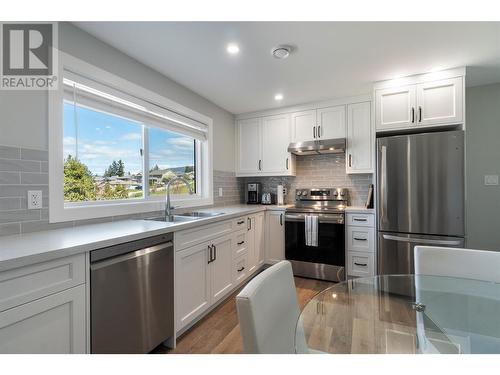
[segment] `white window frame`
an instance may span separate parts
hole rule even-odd
[[[62,82],[64,69],[95,80],[116,89],[150,102],[155,103],[176,113],[204,124],[208,126],[207,140],[203,142],[196,142],[197,148],[196,153],[197,179],[196,184],[198,192],[194,195],[170,196],[175,207],[195,207],[213,205],[213,120],[208,117],[160,95],[68,54],[60,51],[58,72],[59,84],[59,90],[50,90],[48,94],[49,140],[49,222],[58,222],[99,218],[164,210],[165,206],[165,197],[158,196],[136,199],[65,203],[63,186],[64,182],[63,139],[63,105],[64,91]],[[149,144],[148,129],[144,126],[143,139],[144,152],[143,165],[143,192],[150,187],[146,177],[147,162],[149,159]]]

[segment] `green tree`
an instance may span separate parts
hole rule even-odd
[[[161,177],[162,182],[167,183],[171,180],[176,177],[176,174],[172,171],[170,170],[168,171],[162,175],[162,179]]]
[[[124,186],[120,185],[119,185],[114,188],[108,183],[107,182],[104,186],[102,194],[100,198],[104,200],[119,199],[123,199],[128,198],[128,193]]]
[[[194,167],[192,166],[185,166],[185,168],[184,173],[187,174],[194,171]]]
[[[120,159],[118,162],[114,160],[106,170],[104,174],[104,177],[108,177],[115,176],[123,177],[125,172],[124,162]]]
[[[64,163],[64,199],[67,201],[81,201],[94,200],[96,199],[96,195],[93,177],[87,166],[75,158],[74,159],[70,154]]]

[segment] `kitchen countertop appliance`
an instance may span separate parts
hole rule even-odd
[[[91,335],[91,353],[112,354],[147,353],[174,335],[174,262],[173,233],[153,237],[92,251],[90,255],[90,265]]]
[[[378,257],[377,266],[379,274],[414,274],[414,257],[413,250],[416,245],[423,245],[453,247],[464,247],[464,131],[445,131],[428,133],[382,137],[377,140],[378,220]]]
[[[296,202],[294,206],[286,209],[285,214],[285,258],[291,262],[294,275],[338,282],[345,279],[345,217],[344,211],[348,201],[348,190],[341,188],[312,188],[310,189],[297,189],[295,194]],[[316,224],[312,224],[312,231],[308,226],[311,221],[317,220]]]
[[[260,204],[261,202],[262,188],[260,183],[248,183],[246,186],[246,192],[247,204]]]

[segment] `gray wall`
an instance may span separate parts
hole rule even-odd
[[[142,86],[207,116],[214,120],[214,156],[213,165],[215,170],[226,171],[234,171],[234,116],[213,103],[131,58],[72,25],[68,23],[60,23],[59,28],[60,47],[63,51]],[[0,91],[0,112],[2,116],[0,122],[0,145],[22,147],[32,149],[47,150],[48,144],[47,93],[43,92],[23,91]]]
[[[484,175],[491,174],[500,175],[500,84],[496,84],[467,88],[466,95],[466,150],[467,210],[466,214],[468,239],[467,246],[471,248],[483,249],[500,251],[500,186],[484,186]]]

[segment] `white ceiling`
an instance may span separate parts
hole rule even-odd
[[[77,26],[134,58],[235,114],[346,96],[369,93],[372,82],[407,75],[461,66],[469,66],[467,84],[471,86],[500,81],[500,23],[452,22],[418,23],[332,22],[77,22]],[[271,48],[279,44],[292,44],[298,48],[287,60],[275,60],[270,53]],[[228,42],[238,43],[241,51],[237,56],[228,55],[225,49]],[[274,94],[280,92],[285,97],[280,103],[274,102]]]

